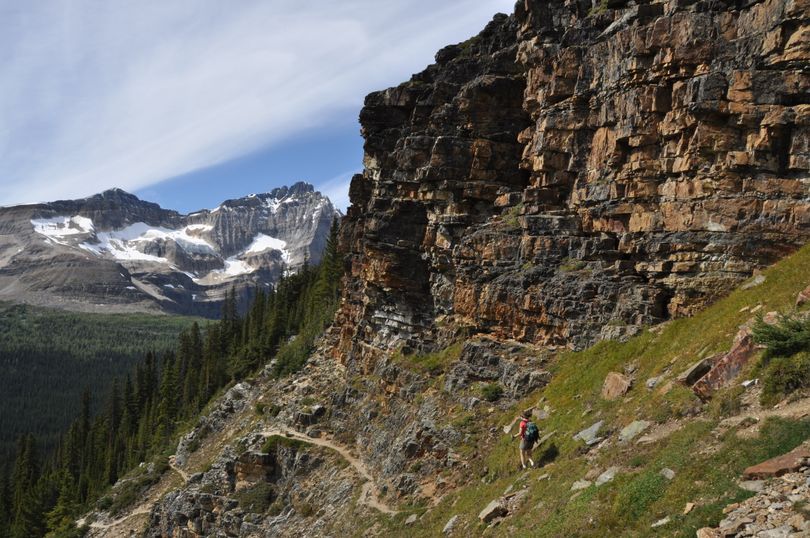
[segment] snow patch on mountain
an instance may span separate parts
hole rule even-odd
[[[251,273],[256,270],[246,262],[235,257],[232,257],[225,260],[225,268],[222,270],[213,271],[217,273],[222,273],[228,276],[237,276]]]
[[[85,242],[78,245],[83,249],[100,256],[107,254],[118,260],[138,260],[165,263],[169,261],[165,258],[145,253],[143,248],[145,244],[160,241],[172,241],[188,253],[210,255],[216,255],[216,248],[204,239],[195,235],[190,235],[189,232],[202,232],[209,231],[213,227],[206,225],[191,225],[179,230],[173,230],[161,227],[150,226],[142,222],[137,222],[122,229],[105,232],[97,232],[96,237],[96,242]]]
[[[94,226],[92,220],[88,218],[80,216],[74,216],[70,217],[62,216],[44,219],[34,219],[30,220],[35,232],[57,243],[66,245],[64,238],[70,236],[92,233],[94,232]]]
[[[286,249],[287,243],[284,241],[261,233],[256,235],[253,241],[244,252],[245,255],[256,254],[269,250],[276,250],[282,252],[282,259],[288,264],[290,260],[290,254]]]

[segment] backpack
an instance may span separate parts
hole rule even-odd
[[[534,443],[538,441],[539,435],[539,431],[537,425],[533,422],[529,421],[527,425],[525,431],[524,438],[527,442]]]

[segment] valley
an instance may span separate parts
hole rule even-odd
[[[112,315],[77,313],[43,308],[2,303],[0,307],[0,387],[0,452],[5,460],[13,453],[17,439],[26,432],[35,434],[46,451],[54,448],[57,440],[79,413],[83,391],[88,390],[97,396],[92,406],[96,411],[116,380],[122,385],[125,377],[131,373],[135,365],[142,362],[147,353],[161,355],[174,349],[178,334],[201,319],[141,314],[122,314]]]

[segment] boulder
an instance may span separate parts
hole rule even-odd
[[[443,529],[443,534],[448,535],[453,532],[455,527],[458,522],[460,515],[455,515],[450,518],[446,524]]]
[[[697,381],[710,371],[713,363],[713,358],[705,358],[699,360],[678,376],[677,380],[685,385],[690,386],[694,385]]]
[[[780,476],[789,472],[793,472],[806,465],[810,459],[810,445],[804,444],[787,453],[765,461],[761,463],[747,468],[743,473],[744,479],[749,480],[763,479]]]
[[[643,420],[636,420],[631,423],[622,429],[619,434],[619,442],[624,443],[631,441],[649,427],[651,423]]]
[[[666,478],[667,480],[671,480],[675,478],[676,472],[669,468],[665,468],[661,470],[659,474]]]
[[[658,376],[654,377],[648,378],[645,384],[647,388],[647,389],[651,390],[655,388],[658,384],[662,378],[662,376]]]
[[[630,388],[632,383],[630,378],[620,373],[614,372],[609,372],[604,381],[601,394],[603,399],[610,400],[614,400],[625,395]]]
[[[591,486],[592,482],[582,479],[584,480],[579,480],[573,483],[571,487],[571,491],[576,491],[583,490]]]
[[[740,287],[743,291],[758,286],[762,284],[766,281],[766,277],[762,274],[758,274],[748,282],[744,284]]]
[[[810,301],[810,286],[808,286],[798,294],[795,305],[798,307],[802,306]]]
[[[488,523],[496,518],[505,516],[508,512],[507,508],[503,506],[500,499],[495,499],[490,502],[479,514],[478,518],[484,523]]]
[[[765,480],[743,480],[738,482],[738,485],[741,489],[757,493],[763,491],[765,484]]]
[[[599,475],[594,484],[598,487],[607,483],[613,480],[618,472],[620,468],[615,466],[611,467]]]
[[[745,327],[737,333],[730,351],[716,360],[709,371],[692,385],[692,389],[701,400],[708,401],[717,390],[726,386],[737,377],[743,368],[756,353],[756,346],[753,340],[751,328]]]
[[[572,437],[575,440],[579,440],[584,441],[586,445],[590,446],[595,444],[602,440],[602,437],[598,437],[598,433],[605,421],[600,420],[588,428],[584,429]]]

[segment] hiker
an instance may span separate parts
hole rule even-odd
[[[531,457],[532,448],[537,441],[539,436],[539,431],[535,423],[531,421],[531,416],[528,411],[524,411],[521,418],[518,433],[512,436],[514,438],[520,437],[520,459],[522,468],[525,469],[527,464],[525,462],[527,459],[531,467],[536,466]]]

